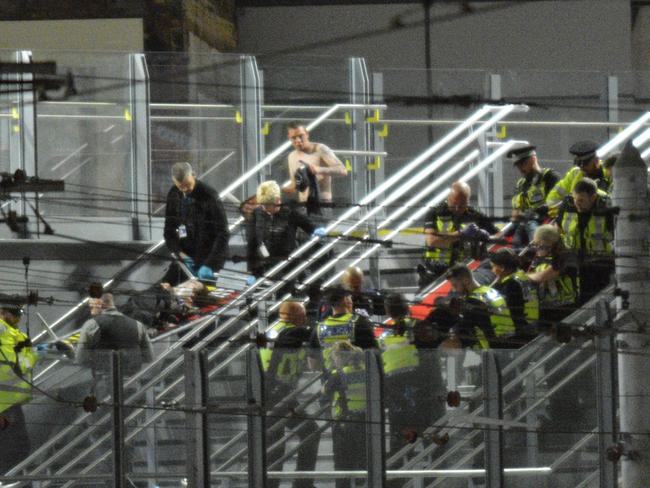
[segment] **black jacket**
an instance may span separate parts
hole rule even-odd
[[[247,259],[249,272],[261,277],[265,269],[276,264],[280,261],[287,258],[296,248],[296,234],[298,227],[310,235],[316,227],[308,218],[294,209],[284,204],[277,214],[271,215],[259,207],[255,209],[247,223],[246,233],[247,237]],[[260,247],[263,243],[266,248],[270,257],[265,258],[260,251]]]
[[[168,249],[174,253],[183,252],[193,258],[196,266],[207,265],[215,271],[220,270],[223,266],[228,254],[229,229],[226,214],[223,206],[216,191],[207,185],[197,180],[193,191],[187,198],[174,185],[168,193],[165,219],[164,238]],[[177,233],[180,225],[185,225],[187,232],[187,237],[181,239]]]

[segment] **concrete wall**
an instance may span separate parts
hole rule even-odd
[[[100,50],[142,52],[143,48],[143,26],[142,19],[83,19],[85,20],[27,21],[8,21],[0,22],[0,49],[61,50]]]
[[[432,16],[441,20],[433,22],[432,35],[433,65],[438,68],[487,69],[530,69],[561,70],[572,69],[621,70],[630,69],[630,2],[625,0],[562,1],[524,2],[484,13],[480,9],[496,7],[488,4],[475,4],[475,13],[448,20],[442,20],[459,13],[458,4],[436,5],[432,11]],[[350,6],[246,8],[240,10],[239,21],[240,52],[265,53],[292,48],[340,37],[386,30],[391,32],[315,47],[306,51],[298,50],[292,58],[299,64],[303,54],[316,54],[366,57],[373,68],[392,67],[424,67],[423,27],[389,29],[399,17],[406,25],[421,22],[423,18],[422,8],[415,2],[413,5],[360,5]]]
[[[624,0],[563,1],[470,4],[474,13],[462,14],[458,3],[435,5],[432,10],[432,92],[439,96],[466,95],[486,97],[490,72],[502,75],[502,97],[541,105],[524,115],[514,116],[514,120],[540,120],[604,122],[608,120],[607,103],[607,75],[620,73],[620,90],[628,99],[641,87],[637,75],[628,73],[633,67],[630,1]],[[303,103],[309,99],[345,101],[345,64],[334,59],[352,56],[365,57],[370,71],[383,73],[384,93],[391,101],[385,119],[428,119],[428,107],[422,102],[411,104],[404,97],[427,95],[424,49],[423,9],[419,3],[409,5],[366,5],[319,7],[277,7],[240,9],[239,18],[240,51],[262,55],[257,60],[265,72],[266,99],[279,96],[288,102]],[[607,127],[562,126],[548,127],[512,125],[507,127],[507,136],[527,140],[538,145],[541,158],[546,164],[563,171],[568,167],[568,147],[576,140],[589,137],[601,141],[608,138]],[[428,131],[422,126],[389,124],[387,173],[393,171],[428,145]],[[477,107],[452,104],[436,104],[431,107],[434,119],[464,119]],[[334,147],[345,148],[340,128],[325,127],[314,134],[314,139],[327,141]],[[509,193],[517,174],[506,164],[504,170],[505,187]],[[639,117],[634,109],[619,114],[619,120],[624,121]],[[434,126],[434,139],[449,131],[450,126]],[[394,29],[397,22],[406,27]],[[294,93],[285,88],[296,86]]]

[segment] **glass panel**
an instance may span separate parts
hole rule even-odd
[[[161,377],[157,367],[132,381],[125,380],[125,403],[126,467],[127,477],[140,483],[143,477],[154,486],[179,487],[187,477],[188,417],[184,408],[187,403],[185,399],[185,385],[182,379],[184,372],[184,350],[179,347],[167,354],[168,374]]]
[[[241,351],[236,354],[237,348],[228,348],[224,351],[210,350],[208,354],[209,386],[209,403],[218,407],[217,411],[208,415],[209,433],[209,449],[211,468],[211,483],[217,482],[217,486],[246,486],[246,477],[222,477],[219,472],[229,472],[248,473],[248,437],[247,410],[248,406],[247,383],[247,369],[246,354]]]
[[[152,189],[152,211],[154,215],[164,215],[164,205],[167,193],[171,186],[170,168],[175,162],[186,161],[192,164],[199,178],[220,192],[241,173],[242,150],[241,145],[241,101],[240,56],[232,55],[223,55],[164,53],[148,53],[147,62],[151,83],[150,89],[151,97]],[[241,198],[240,193],[235,193],[236,197]]]
[[[386,455],[388,471],[443,470],[438,477],[428,476],[421,480],[425,485],[437,481],[446,483],[453,480],[443,475],[446,468],[480,468],[482,464],[462,459],[471,447],[465,429],[455,429],[446,406],[446,396],[448,385],[454,372],[455,363],[461,360],[460,355],[443,353],[439,350],[427,347],[415,348],[396,348],[389,337],[382,337],[383,347],[382,359],[385,373],[384,382],[384,404],[386,408],[387,440]],[[388,487],[397,488],[411,485],[412,475],[406,474],[401,478],[394,474],[389,476]],[[447,450],[454,452],[454,456],[448,459],[446,455]],[[477,387],[472,385],[463,388],[468,391]],[[460,408],[466,409],[470,406],[465,402]]]
[[[130,82],[128,55],[123,53],[97,53],[40,51],[32,53],[34,61],[56,61],[58,74],[70,73],[74,81],[75,94],[60,100],[41,100],[36,104],[37,118],[37,141],[38,175],[43,178],[65,180],[66,192],[45,194],[41,200],[41,211],[49,218],[54,229],[59,221],[63,226],[67,218],[78,217],[126,218],[130,217],[132,176],[131,165],[132,142],[131,138],[132,118],[129,96]],[[114,222],[118,230],[124,230],[124,222]]]
[[[31,401],[21,406],[14,405],[0,414],[9,421],[9,428],[1,433],[6,445],[26,447],[24,452],[17,448],[9,451],[15,459],[7,459],[7,451],[2,457],[3,473],[18,461],[25,460],[16,474],[47,475],[55,470],[59,474],[70,476],[84,475],[96,480],[112,477],[111,432],[112,398],[111,355],[104,351],[94,351],[87,357],[88,363],[96,366],[95,375],[88,367],[76,365],[50,345],[50,349],[41,349],[39,353],[41,358],[34,372],[50,369],[51,373],[46,380],[36,382],[38,388],[33,389]],[[94,409],[91,395],[98,399]],[[80,458],[85,458],[87,462],[77,463]],[[32,454],[26,459],[27,452]]]
[[[265,139],[267,153],[287,141],[286,124],[291,121],[297,120],[308,124],[333,105],[339,103],[350,103],[350,88],[348,60],[325,57],[307,57],[297,66],[294,59],[278,57],[267,58],[261,57],[257,62],[264,76],[264,103],[263,118],[264,124],[269,124],[269,132]],[[322,143],[335,150],[352,150],[352,126],[345,124],[351,113],[341,110],[333,114],[310,133],[310,141]],[[352,174],[347,177],[332,177],[332,198],[346,207],[350,206]],[[286,153],[274,162],[269,177],[281,183],[289,179]],[[341,161],[351,160],[351,156],[339,155]],[[363,113],[359,111],[359,116],[363,117]],[[364,178],[362,174],[356,178]]]
[[[593,344],[581,344],[575,341],[563,346],[552,341],[547,347],[539,348],[538,354],[518,363],[516,367],[504,375],[504,418],[509,421],[524,424],[524,426],[514,426],[504,431],[504,467],[529,470],[526,475],[506,476],[506,487],[516,487],[545,482],[553,486],[576,486],[598,469],[597,437],[592,432],[597,429],[595,369],[595,352]],[[522,377],[523,370],[529,373]],[[522,354],[517,352],[515,358]]]

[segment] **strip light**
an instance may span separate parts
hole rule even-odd
[[[447,196],[450,190],[448,188],[437,195],[424,206],[400,224],[391,232],[381,240],[385,241],[389,240],[422,216],[432,207],[443,201]],[[521,143],[521,141],[509,141],[471,170],[459,179],[464,182],[472,178],[489,165],[495,160],[502,156],[514,146]],[[374,252],[382,245],[376,244],[369,249],[351,263],[350,266],[354,266]],[[323,285],[327,286],[340,278],[344,271],[341,271],[334,276]],[[384,221],[379,226],[385,225],[389,222]]]
[[[602,159],[608,155],[613,151],[629,137],[647,121],[650,119],[650,112],[647,112],[629,125],[608,142],[599,148],[596,153],[598,157]]]

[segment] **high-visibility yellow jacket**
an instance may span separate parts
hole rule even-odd
[[[519,270],[499,280],[499,283],[504,284],[511,280],[517,281],[521,286],[524,302],[524,315],[528,323],[532,323],[539,320],[539,299],[536,285],[529,278],[524,271]]]
[[[570,200],[565,201],[559,211],[558,219],[562,233],[563,242],[566,247],[575,251],[580,257],[611,256],[613,252],[612,242],[614,238],[613,231],[613,218],[607,212],[607,200],[599,196],[590,214],[586,226],[581,229],[579,225],[579,212]]]
[[[401,373],[412,372],[419,366],[419,357],[417,349],[413,342],[413,327],[416,321],[410,317],[406,317],[403,322],[407,329],[403,334],[398,334],[394,327],[388,328],[382,334],[379,340],[384,373],[387,378]]]
[[[366,375],[364,366],[346,366],[341,369],[337,369],[333,371],[332,375],[340,377],[339,386],[334,392],[332,404],[332,418],[338,419],[350,416],[358,415],[365,411],[366,407]]]
[[[569,196],[578,182],[586,176],[582,169],[576,166],[567,171],[565,175],[548,194],[546,198],[546,203],[551,209],[551,215],[556,215],[557,211],[556,207],[568,196]],[[592,178],[596,183],[598,187],[600,195],[605,196],[610,193],[613,187],[613,180],[611,174],[602,167],[600,177]]]
[[[467,298],[477,300],[487,305],[489,313],[490,324],[493,328],[496,337],[503,337],[514,334],[515,330],[515,326],[505,300],[497,290],[485,285],[477,288],[470,292]],[[480,328],[476,327],[475,332],[477,336],[480,347],[484,349],[489,349],[489,343],[488,339]]]
[[[306,357],[304,348],[297,348],[274,350],[273,342],[282,331],[295,328],[295,325],[281,320],[274,325],[267,333],[267,337],[271,342],[267,347],[261,348],[259,352],[264,372],[268,372],[274,354],[280,354],[279,364],[274,372],[274,379],[283,384],[291,386],[297,384],[302,370],[301,364],[304,363]]]
[[[0,318],[0,412],[8,409],[13,406],[28,402],[31,398],[31,386],[32,370],[37,360],[37,356],[28,341],[28,337],[18,329],[13,327]]]

